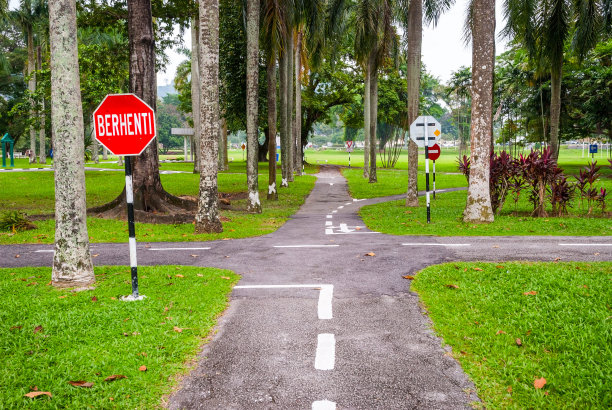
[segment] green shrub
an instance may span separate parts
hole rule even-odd
[[[16,211],[7,211],[0,216],[0,230],[3,231],[12,231],[12,232],[29,230],[36,229],[35,225],[29,221],[26,215],[20,212]]]

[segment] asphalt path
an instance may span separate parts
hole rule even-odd
[[[466,408],[478,398],[471,382],[431,330],[431,323],[419,305],[418,297],[410,291],[410,281],[402,278],[430,265],[451,261],[562,260],[589,261],[612,261],[612,237],[438,237],[385,235],[368,230],[358,215],[358,209],[363,205],[402,197],[355,201],[349,196],[346,181],[334,166],[322,166],[313,190],[300,210],[276,232],[262,237],[225,241],[177,243],[139,243],[138,248],[138,265],[164,265],[177,264],[226,268],[243,276],[233,291],[229,308],[221,318],[212,341],[205,346],[196,369],[183,379],[179,388],[169,400],[169,407],[175,409],[251,409],[255,408],[304,409],[358,408],[362,409],[431,408]],[[0,247],[0,267],[51,266],[53,251],[50,245],[12,245]],[[129,259],[127,244],[91,244],[96,265],[128,265]]]

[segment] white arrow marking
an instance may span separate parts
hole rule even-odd
[[[341,223],[340,226],[340,231],[344,233],[348,233],[353,232],[355,231],[351,229],[348,229],[347,224]]]

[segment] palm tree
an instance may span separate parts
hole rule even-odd
[[[467,201],[463,216],[463,221],[471,223],[485,223],[492,222],[494,218],[491,205],[489,181],[492,122],[493,84],[495,49],[495,0],[472,0],[470,7],[472,47],[472,104],[471,127],[471,165]]]
[[[425,22],[428,24],[432,23],[436,26],[439,16],[453,4],[455,0],[428,0],[423,4],[423,0],[399,0],[397,6],[399,20],[403,25],[408,46],[407,55],[407,109],[408,113],[407,124],[411,124],[419,115],[421,60],[422,29],[423,17],[423,6],[425,6]],[[418,207],[418,145],[409,139],[408,152],[408,160],[409,164],[408,175],[408,187],[406,197],[406,206]]]
[[[573,29],[572,48],[578,55],[582,59],[590,49],[594,47],[606,21],[610,20],[610,1],[586,0],[571,1],[567,0],[505,0],[504,5],[507,24],[503,32],[527,49],[530,59],[540,69],[550,71],[551,81],[550,122],[550,147],[552,155],[557,159],[559,152],[559,126],[561,107],[561,87],[564,52],[564,47]]]
[[[199,136],[201,135],[200,114],[200,84],[199,55],[199,38],[198,21],[195,16],[191,21],[191,88],[192,114],[194,135],[192,152],[194,164],[193,174],[200,174],[200,140]]]
[[[55,219],[56,223],[55,236],[55,248],[52,275],[52,285],[60,287],[84,286],[95,282],[86,222],[85,175],[82,161],[84,154],[83,129],[84,131],[81,99],[77,45],[76,4],[71,0],[56,0],[49,3],[50,36],[52,124],[54,137],[55,159]]]
[[[248,189],[247,212],[256,213],[262,213],[261,204],[259,199],[258,176],[258,151],[259,147],[258,138],[258,89],[259,67],[258,62],[259,58],[259,13],[260,7],[259,0],[247,0],[246,10],[247,36],[247,53],[246,92],[247,96],[246,100],[247,136],[247,181]]]
[[[200,111],[201,135],[195,137],[201,139],[200,160],[201,160],[198,208],[195,218],[195,233],[223,232],[218,210],[217,159],[219,123],[219,0],[200,0],[199,4],[200,60]]]

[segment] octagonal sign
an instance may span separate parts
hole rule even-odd
[[[93,114],[93,121],[95,138],[114,155],[140,155],[156,136],[155,114],[152,108],[134,94],[115,94],[106,96]]]

